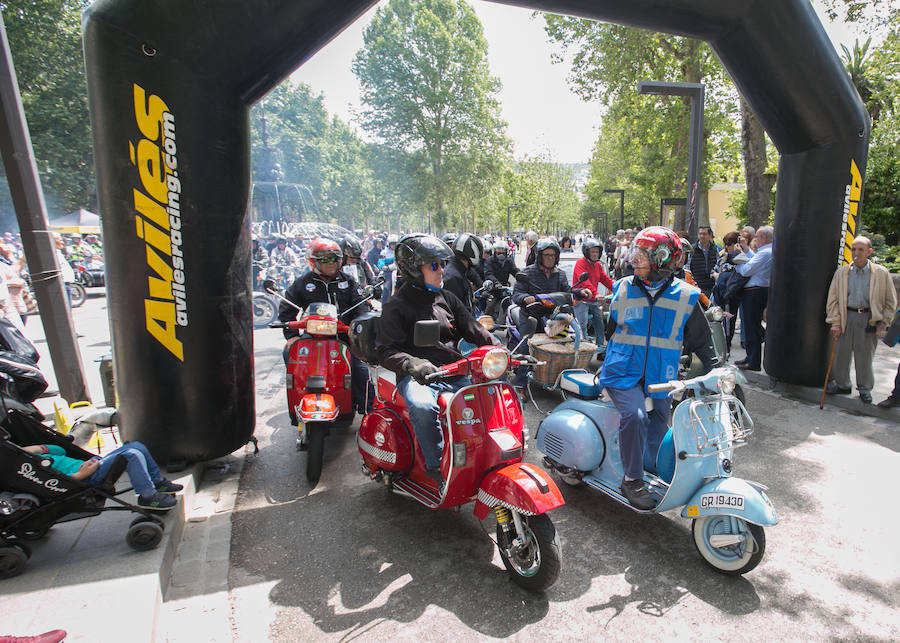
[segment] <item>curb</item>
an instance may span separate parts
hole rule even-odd
[[[822,390],[804,386],[781,382],[762,372],[742,371],[748,382],[758,387],[781,395],[795,398],[818,406],[822,398]],[[825,407],[836,407],[857,415],[863,415],[900,423],[900,407],[885,409],[878,407],[876,403],[868,404],[863,403],[857,395],[825,395]]]

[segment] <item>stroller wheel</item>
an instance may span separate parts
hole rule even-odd
[[[21,574],[25,567],[28,557],[24,549],[16,545],[11,546],[0,547],[0,579],[10,578]]]
[[[156,548],[162,540],[163,533],[163,529],[156,521],[152,520],[135,521],[129,528],[126,535],[126,543],[133,549],[137,551],[146,551]]]

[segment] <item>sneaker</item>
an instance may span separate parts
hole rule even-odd
[[[438,491],[438,495],[443,495],[443,492],[445,484],[445,480],[441,472],[440,467],[432,469],[426,469],[425,472],[428,477],[432,479],[437,483]]]
[[[163,479],[163,480],[155,484],[157,491],[164,494],[174,494],[183,490],[184,489],[183,485],[173,482],[167,479]]]
[[[826,393],[830,395],[834,395],[839,394],[845,395],[851,393],[851,388],[846,386],[846,388],[838,386],[836,382],[832,381],[828,383],[826,389]]]
[[[900,407],[900,398],[896,398],[890,395],[889,397],[882,401],[877,404],[878,407],[886,409],[894,407]]]
[[[139,495],[137,503],[139,507],[156,511],[166,511],[175,507],[177,503],[176,497],[160,492],[156,492],[152,497],[148,498]]]
[[[637,480],[627,481],[623,480],[621,487],[622,494],[634,508],[641,510],[648,510],[654,508],[655,504],[647,489],[646,489],[642,480]]]
[[[861,401],[865,404],[872,404],[872,394],[868,391],[860,391],[859,396]]]

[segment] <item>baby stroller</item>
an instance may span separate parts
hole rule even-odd
[[[0,580],[21,574],[30,555],[30,549],[26,542],[42,538],[54,524],[95,516],[105,511],[129,511],[140,514],[130,525],[126,534],[126,543],[135,550],[144,551],[157,547],[163,536],[164,524],[145,509],[125,501],[119,497],[133,489],[115,490],[115,483],[125,470],[127,462],[123,456],[118,457],[104,480],[98,484],[88,484],[72,478],[49,467],[50,461],[44,456],[27,453],[20,447],[36,444],[54,444],[63,448],[69,457],[86,460],[94,455],[73,444],[71,440],[18,411],[10,410],[0,425]]]

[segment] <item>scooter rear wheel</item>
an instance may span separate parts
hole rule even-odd
[[[497,524],[497,541],[503,563],[515,583],[530,591],[542,591],[552,585],[558,578],[561,562],[561,550],[555,527],[549,517],[545,514],[533,516],[522,516],[521,520],[525,533],[520,535],[526,542],[509,556],[505,552],[511,542],[516,536],[512,521],[509,522],[511,532],[505,533],[501,525]]]
[[[692,533],[695,547],[705,562],[717,571],[726,575],[739,575],[749,572],[757,566],[764,555],[766,543],[763,528],[737,517],[722,515],[712,515],[692,520]],[[742,537],[742,541],[732,545],[715,547],[712,543],[712,538],[717,536],[729,536]]]

